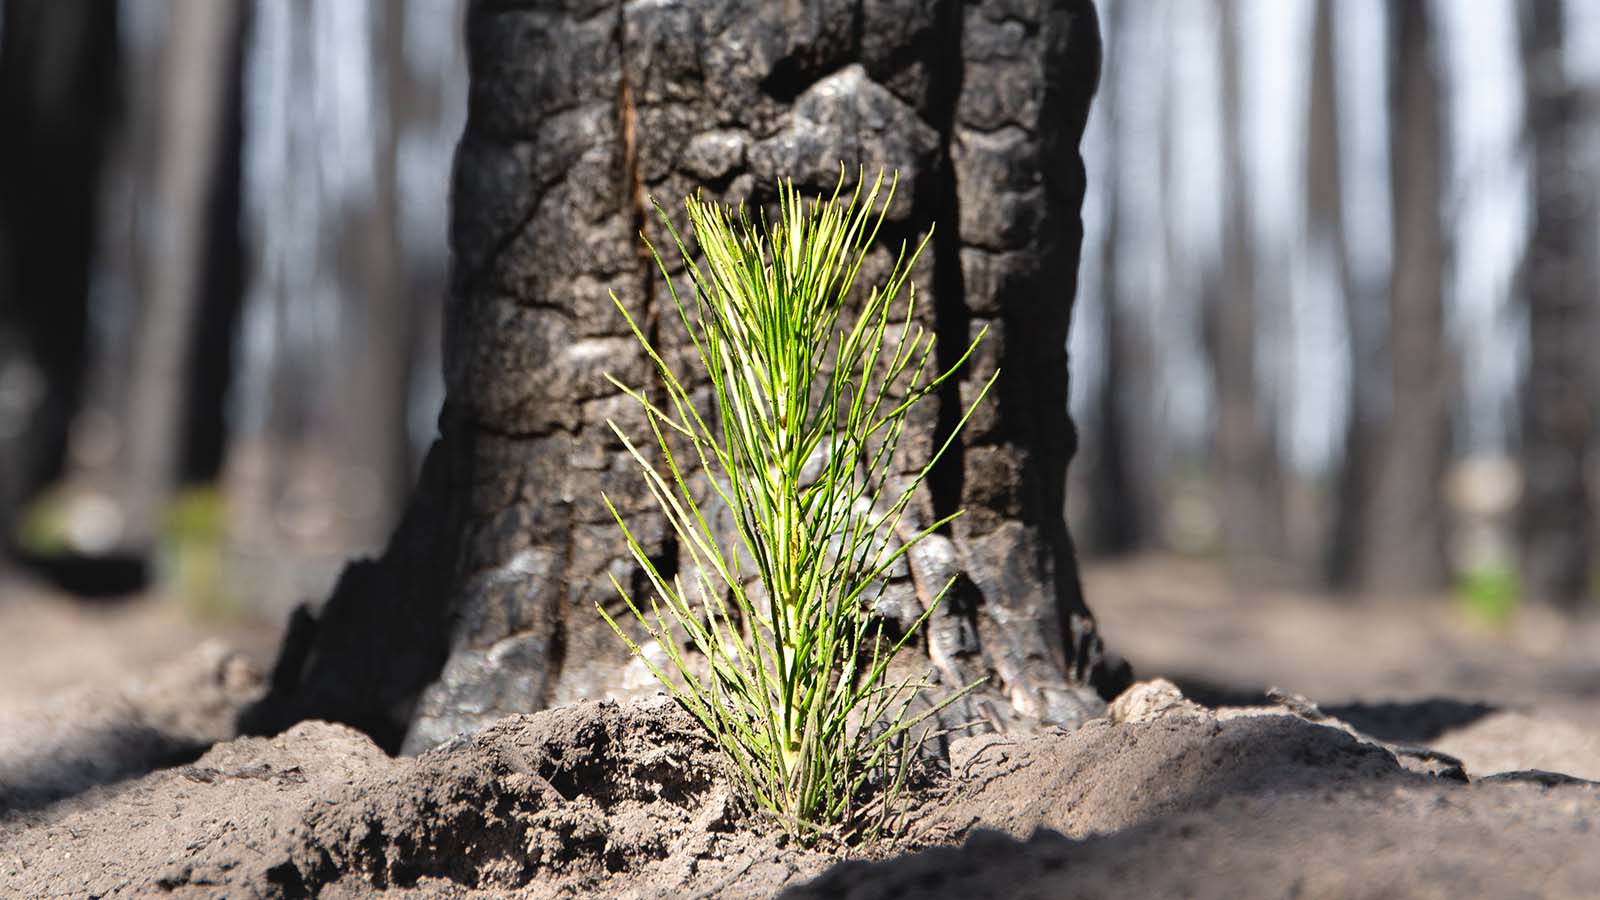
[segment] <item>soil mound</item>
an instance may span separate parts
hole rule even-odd
[[[926,811],[929,827],[954,831],[971,825],[1024,835],[1045,826],[1075,837],[1122,830],[1175,814],[1209,808],[1226,798],[1314,790],[1333,792],[1410,778],[1388,751],[1338,730],[1280,714],[1223,720],[1207,717],[1171,716],[1144,722],[1092,721],[1076,732],[1039,735],[1021,739],[990,736],[957,741],[951,749],[955,782],[949,798]]]
[[[843,862],[821,877],[785,893],[785,898],[1001,898],[1148,897],[1592,897],[1600,883],[1600,784],[1545,772],[1508,772],[1469,782],[1459,766],[1417,771],[1418,749],[1374,743],[1335,718],[1311,723],[1285,707],[1212,712],[1185,700],[1169,682],[1137,684],[1113,703],[1110,715],[1071,734],[970,738],[953,744],[953,782],[944,803],[925,808],[924,834],[940,845],[888,860]]]
[[[951,777],[914,800],[904,841],[856,860],[791,845],[762,821],[740,815],[714,748],[680,709],[663,697],[627,704],[587,703],[509,719],[414,758],[389,758],[357,731],[307,722],[273,739],[249,738],[218,745],[194,762],[0,821],[0,897],[353,897],[532,898],[559,897],[878,897],[1269,896],[1586,896],[1600,881],[1600,785],[1535,771],[1469,782],[1458,766],[1442,777],[1405,765],[1394,749],[1295,706],[1215,712],[1188,701],[1169,684],[1140,684],[1111,705],[1110,714],[1076,731],[961,738],[950,745]]]
[[[306,722],[273,739],[246,738],[219,745],[193,763],[114,787],[100,788],[9,826],[10,839],[0,851],[0,897],[142,896],[159,891],[174,897],[266,897],[363,896],[384,888],[418,896],[515,895],[529,897],[627,893],[633,876],[648,876],[636,893],[648,896],[739,874],[752,886],[775,874],[771,895],[798,869],[795,858],[764,871],[761,857],[776,850],[776,837],[733,838],[737,822],[715,750],[673,703],[661,697],[633,704],[589,703],[506,719],[473,737],[460,738],[413,759],[390,759],[360,732],[327,723]],[[807,871],[819,872],[830,859],[817,854]]]
[[[1600,826],[1600,796],[1591,785],[1547,789],[1531,784],[1425,785],[1410,783],[1356,789],[1229,797],[1207,809],[1171,815],[1126,831],[1076,840],[1049,828],[1022,836],[986,829],[974,830],[961,847],[939,847],[887,861],[845,863],[783,897],[870,900],[913,896],[935,900],[962,898],[1205,898],[1277,897],[1326,898],[1593,897],[1600,882],[1600,864],[1595,854]]]

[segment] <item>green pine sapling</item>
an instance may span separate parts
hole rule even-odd
[[[889,640],[871,606],[891,569],[914,544],[955,517],[945,517],[900,542],[893,538],[913,495],[956,434],[909,475],[892,465],[908,412],[972,356],[982,333],[948,371],[932,374],[934,337],[913,322],[917,293],[909,275],[928,238],[908,254],[904,243],[885,283],[870,287],[849,325],[846,301],[887,212],[897,181],[860,179],[846,198],[844,172],[831,198],[805,202],[792,183],[780,182],[776,223],[690,196],[685,205],[704,263],[697,263],[659,204],[655,207],[682,256],[694,297],[680,297],[655,246],[649,246],[711,384],[715,415],[703,417],[692,400],[690,383],[674,373],[621,303],[612,298],[659,374],[661,401],[606,377],[641,406],[664,464],[658,471],[614,422],[607,422],[636,461],[678,544],[683,575],[664,576],[612,504],[604,499],[653,592],[645,608],[612,578],[626,606],[663,650],[670,666],[656,664],[602,607],[599,613],[716,741],[749,798],[795,833],[880,828],[903,785],[906,760],[927,731],[916,728],[943,705],[912,715],[910,704],[927,680],[890,680],[889,661],[916,634],[950,586],[944,584],[906,633]],[[738,540],[718,537],[710,513],[689,489],[690,473],[697,464],[733,515]],[[668,437],[693,448],[693,458],[675,457]],[[974,401],[981,402],[997,372]]]

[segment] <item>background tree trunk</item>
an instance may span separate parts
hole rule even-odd
[[[161,516],[183,464],[184,404],[199,311],[203,307],[212,195],[229,146],[228,102],[237,71],[242,9],[234,0],[189,0],[175,3],[170,12],[172,24],[164,64],[158,160],[153,198],[155,230],[141,292],[127,398],[124,542],[131,548],[147,548],[158,534]]]
[[[1308,240],[1325,265],[1331,266],[1340,290],[1349,354],[1350,404],[1332,504],[1333,513],[1325,563],[1326,581],[1337,587],[1352,587],[1370,490],[1369,445],[1375,430],[1374,370],[1374,344],[1381,342],[1381,332],[1374,328],[1372,309],[1375,292],[1359,290],[1354,274],[1345,227],[1339,89],[1335,51],[1333,0],[1317,0],[1314,13],[1311,75],[1306,144],[1307,195],[1306,210]]]
[[[1222,101],[1222,154],[1224,169],[1223,243],[1219,290],[1208,293],[1205,327],[1215,386],[1216,412],[1214,442],[1224,549],[1229,561],[1259,559],[1275,549],[1275,540],[1283,532],[1276,513],[1280,508],[1275,452],[1257,377],[1257,282],[1254,223],[1249,201],[1251,180],[1244,141],[1240,30],[1242,26],[1236,0],[1218,0]]]
[[[907,619],[950,572],[966,576],[927,629],[928,654],[946,685],[992,675],[990,699],[971,711],[1000,725],[1019,716],[1075,724],[1095,711],[1089,684],[1111,691],[1126,673],[1104,655],[1080,590],[1063,512],[1065,468],[1076,441],[1066,410],[1065,340],[1076,278],[1084,175],[1078,148],[1098,70],[1098,33],[1090,3],[909,2],[860,5],[833,0],[783,5],[781,15],[757,17],[737,2],[608,5],[481,3],[469,12],[470,115],[456,158],[452,242],[456,258],[446,335],[447,408],[412,504],[382,561],[351,565],[322,614],[296,616],[270,695],[245,724],[266,731],[310,715],[354,723],[386,745],[419,749],[508,713],[653,686],[592,609],[619,604],[608,575],[640,585],[599,496],[605,491],[668,571],[677,556],[632,461],[607,431],[608,416],[636,435],[644,428],[635,407],[600,376],[644,386],[652,374],[606,294],[613,289],[680,373],[694,368],[638,232],[667,243],[646,198],[657,197],[676,218],[680,198],[701,186],[716,200],[767,202],[780,175],[815,193],[832,187],[840,166],[898,169],[901,186],[863,280],[887,270],[896,244],[939,228],[917,275],[924,324],[936,329],[946,364],[984,324],[992,328],[979,356],[925,409],[901,446],[903,466],[914,467],[949,430],[990,370],[1004,374],[913,511],[923,520],[965,507],[950,533],[927,541],[892,587],[885,614]]]
[[[337,238],[344,248],[335,264],[345,322],[339,333],[347,358],[334,437],[343,472],[362,475],[362,510],[346,510],[352,521],[351,541],[365,553],[381,547],[398,520],[412,481],[413,467],[408,428],[411,363],[419,326],[420,300],[412,287],[412,266],[402,246],[398,162],[399,142],[415,111],[416,88],[405,55],[405,0],[385,0],[372,6],[374,39],[367,44],[372,57],[368,65],[378,81],[381,113],[372,116],[371,192],[354,200]]]
[[[1103,375],[1096,396],[1095,477],[1087,484],[1091,495],[1093,552],[1111,555],[1129,553],[1142,545],[1153,524],[1150,514],[1156,505],[1142,496],[1153,487],[1151,481],[1134,476],[1135,457],[1139,450],[1134,419],[1139,408],[1130,397],[1142,386],[1140,362],[1149,362],[1127,313],[1121,308],[1117,270],[1119,254],[1119,192],[1113,183],[1106,191],[1106,224],[1101,256],[1101,278]],[[1114,158],[1117,140],[1107,141]]]
[[[1368,512],[1357,569],[1359,583],[1372,590],[1396,594],[1437,590],[1446,584],[1444,503],[1441,495],[1443,471],[1449,449],[1448,384],[1443,308],[1443,279],[1447,258],[1441,205],[1444,163],[1441,89],[1428,5],[1422,0],[1403,0],[1388,7],[1391,77],[1389,119],[1393,242],[1387,363],[1390,376],[1390,401],[1382,434],[1378,436],[1371,494],[1365,500]]]
[[[1120,275],[1122,245],[1131,230],[1124,225],[1124,207],[1129,203],[1123,183],[1122,153],[1136,137],[1117,97],[1124,85],[1112,82],[1108,65],[1099,92],[1105,113],[1102,151],[1109,167],[1101,187],[1105,214],[1100,247],[1100,294],[1102,371],[1095,402],[1092,474],[1085,482],[1092,512],[1088,538],[1094,553],[1111,555],[1127,553],[1148,545],[1160,533],[1162,477],[1157,459],[1160,436],[1153,417],[1154,373],[1150,336],[1130,302],[1129,291]],[[1123,57],[1134,52],[1135,38],[1144,23],[1125,1],[1106,5],[1102,20],[1110,58]]]
[[[1594,526],[1592,504],[1585,475],[1596,425],[1592,394],[1595,346],[1600,337],[1595,289],[1598,277],[1594,239],[1596,224],[1592,172],[1583,171],[1582,90],[1568,80],[1563,67],[1564,4],[1556,0],[1535,0],[1521,4],[1521,44],[1525,90],[1525,140],[1531,149],[1534,219],[1523,267],[1529,320],[1529,363],[1523,394],[1522,469],[1525,483],[1521,514],[1522,562],[1527,587],[1533,598],[1573,608],[1589,596],[1592,587]]]
[[[88,283],[103,162],[118,108],[117,61],[118,12],[114,2],[60,3],[53,0],[9,0],[0,6],[0,136],[0,286],[0,547],[10,542],[17,513],[31,495],[61,472],[70,427],[81,399],[88,332]]]
[[[245,53],[253,16],[253,5],[240,5],[226,23],[224,55],[215,77],[222,94],[215,115],[210,183],[205,188],[200,268],[196,276],[197,306],[191,328],[187,376],[184,381],[178,477],[182,485],[214,483],[221,476],[228,438],[228,395],[235,367],[235,346],[245,287],[246,251],[242,229]]]

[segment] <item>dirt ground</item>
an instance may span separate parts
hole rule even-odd
[[[307,722],[278,737],[229,740],[230,715],[255,692],[274,637],[268,628],[196,626],[160,602],[88,608],[12,584],[0,589],[0,897],[438,897],[453,898],[634,897],[1276,897],[1595,896],[1600,893],[1600,624],[1524,613],[1503,630],[1476,625],[1443,600],[1356,604],[1279,589],[1240,590],[1203,563],[1150,559],[1088,568],[1085,586],[1110,644],[1133,661],[1143,682],[1079,732],[959,737],[948,746],[948,773],[916,797],[898,845],[865,849],[805,850],[739,809],[711,749],[666,700],[583,704],[512,719],[412,759],[390,759],[353,730]]]
[[[1214,565],[1162,558],[1088,566],[1084,586],[1108,644],[1133,661],[1138,677],[1169,677],[1193,698],[1212,705],[1260,702],[1264,688],[1275,687],[1312,698],[1323,708],[1380,737],[1421,743],[1459,757],[1473,774],[1538,768],[1600,781],[1600,607],[1577,621],[1537,608],[1520,610],[1510,622],[1493,627],[1467,614],[1448,598],[1342,598],[1287,589],[1238,588]]]

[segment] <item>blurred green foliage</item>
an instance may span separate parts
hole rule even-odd
[[[1462,573],[1458,580],[1456,594],[1463,607],[1474,617],[1488,624],[1499,626],[1506,624],[1516,610],[1521,600],[1521,587],[1518,573],[1509,565],[1486,565]]]
[[[223,492],[213,483],[182,488],[175,496],[164,517],[161,541],[163,579],[187,609],[196,616],[212,619],[233,617],[242,611],[243,605],[228,587],[225,576],[227,505]]]
[[[19,518],[14,535],[18,545],[23,551],[40,556],[56,556],[69,550],[66,525],[66,501],[54,491],[45,491],[29,502]]]

